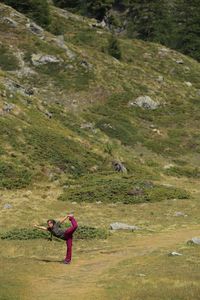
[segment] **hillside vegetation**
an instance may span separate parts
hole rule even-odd
[[[199,97],[199,65],[196,61],[156,44],[151,44],[136,40],[119,39],[118,42],[122,56],[119,61],[109,54],[109,41],[111,34],[94,22],[51,6],[51,13],[57,28],[62,29],[62,36],[56,36],[44,30],[22,15],[11,8],[1,4],[0,17],[1,26],[0,63],[1,114],[0,121],[1,125],[0,172],[2,188],[18,188],[27,186],[39,180],[52,181],[59,180],[61,186],[76,180],[77,176],[89,174],[100,176],[108,175],[112,177],[113,168],[111,163],[115,160],[123,162],[128,171],[127,175],[140,180],[159,179],[162,174],[179,175],[183,176],[189,172],[190,176],[199,177],[198,162],[193,160],[200,150],[199,139],[199,118],[200,114]],[[142,108],[134,104],[137,98],[143,96],[149,96],[159,106],[155,109]],[[173,169],[168,168],[169,163]]]

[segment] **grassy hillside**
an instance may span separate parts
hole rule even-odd
[[[100,174],[105,171],[112,171],[111,161],[116,159],[124,162],[129,174],[134,174],[136,178],[143,179],[151,177],[158,179],[161,174],[166,172],[162,166],[171,162],[175,167],[172,171],[184,175],[189,170],[191,176],[198,176],[198,170],[193,170],[193,162],[198,169],[198,162],[191,161],[190,156],[199,154],[199,116],[200,112],[199,99],[199,64],[193,60],[158,45],[125,39],[119,39],[123,59],[119,61],[108,54],[108,42],[111,33],[95,26],[95,22],[52,7],[52,15],[54,20],[51,31],[63,35],[56,36],[37,27],[35,29],[30,20],[7,6],[1,4],[0,66],[1,112],[1,148],[0,173],[2,177],[1,187],[12,188],[20,188],[39,180],[51,180],[75,178],[80,175],[89,173]],[[155,111],[128,105],[129,101],[134,101],[138,96],[149,96],[160,104]],[[45,55],[50,57],[50,61],[39,62]]]

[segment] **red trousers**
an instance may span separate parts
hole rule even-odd
[[[72,248],[73,234],[78,227],[78,225],[74,217],[70,217],[69,219],[71,222],[71,227],[68,228],[65,232],[65,237],[67,248],[66,256],[65,260],[66,262],[70,262],[72,257]]]

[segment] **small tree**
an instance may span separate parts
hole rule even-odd
[[[24,13],[25,14],[29,17],[31,18],[37,23],[42,26],[47,27],[50,23],[50,14],[49,5],[47,0],[17,0],[19,1],[13,0],[2,0],[4,3],[11,6],[20,12]]]
[[[140,39],[154,41],[166,44],[169,39],[170,34],[171,30],[170,11],[170,6],[168,2],[164,0],[132,0],[129,5],[129,35],[132,37],[142,38]]]
[[[122,56],[120,47],[119,42],[115,35],[114,34],[109,38],[108,45],[108,52],[109,54],[117,59],[121,59]]]
[[[199,39],[200,33],[200,5],[199,0],[193,0],[189,1],[185,0],[176,0],[175,4],[175,8],[174,23],[177,25],[174,29],[175,32],[174,37],[175,37],[174,42],[174,47],[184,53],[200,61],[200,37]]]

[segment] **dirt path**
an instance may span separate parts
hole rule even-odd
[[[24,294],[23,300],[28,298],[36,300],[43,299],[48,299],[49,300],[57,298],[64,299],[69,299],[73,296],[73,300],[79,299],[103,299],[103,290],[99,283],[106,272],[110,269],[117,266],[122,261],[135,257],[149,254],[156,250],[162,250],[167,253],[170,251],[176,250],[176,246],[184,243],[192,237],[200,235],[200,228],[193,226],[193,228],[159,233],[155,233],[151,235],[132,236],[130,235],[122,236],[121,243],[118,242],[120,237],[118,233],[114,236],[109,248],[91,251],[90,253],[81,251],[81,253],[77,253],[78,257],[69,267],[58,263],[39,264],[35,265],[36,275],[30,274],[26,277],[28,290]],[[33,292],[31,298],[28,291],[30,288]],[[41,275],[41,267],[43,269]]]

